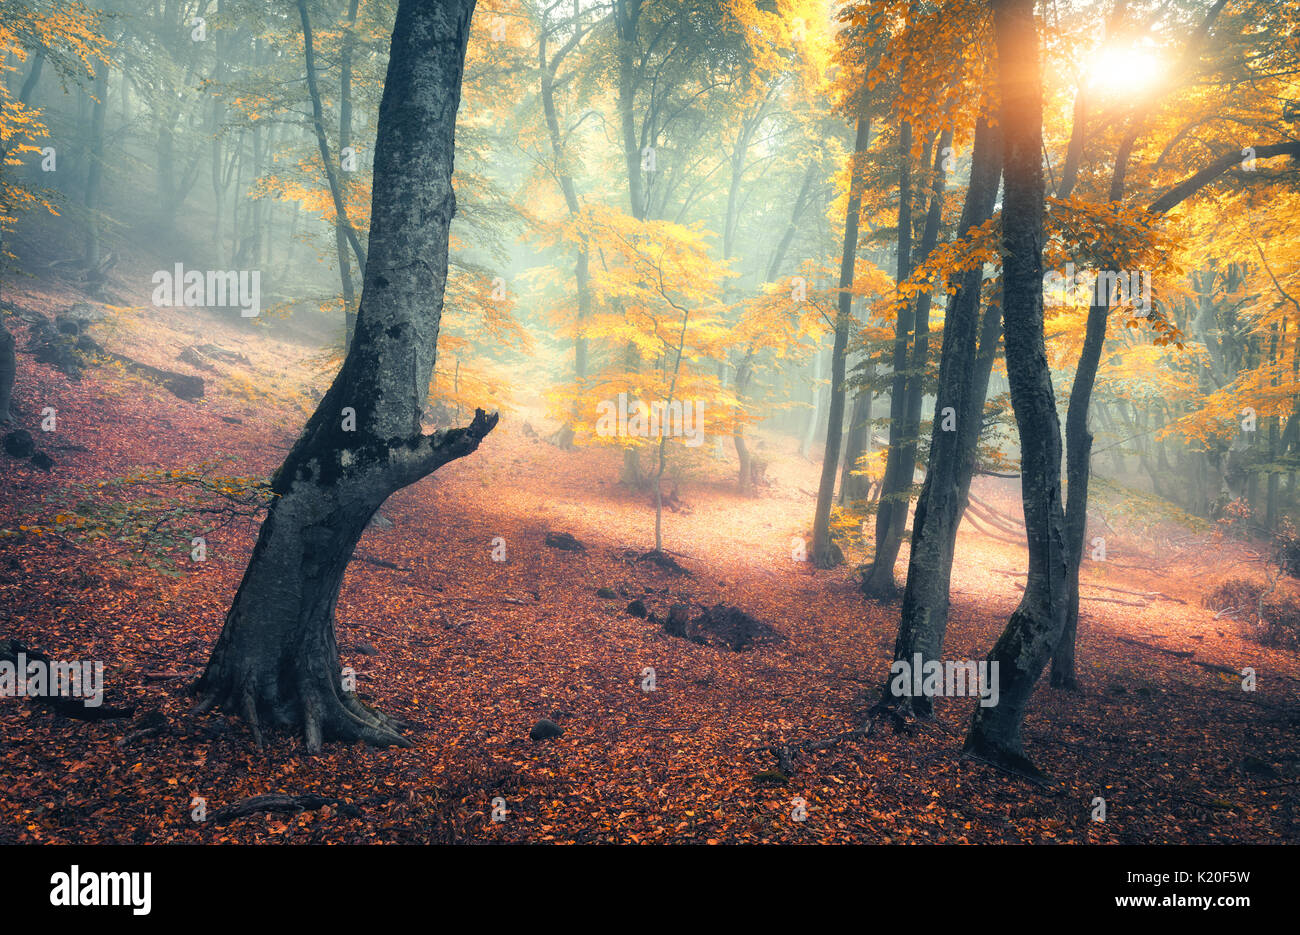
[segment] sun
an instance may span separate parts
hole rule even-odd
[[[1085,83],[1089,89],[1111,96],[1120,96],[1145,92],[1157,83],[1161,77],[1163,65],[1159,58],[1153,51],[1139,47],[1110,46],[1097,51],[1085,71]]]

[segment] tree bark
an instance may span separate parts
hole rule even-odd
[[[842,253],[837,315],[831,360],[827,431],[814,520],[812,558],[815,567],[826,569],[842,563],[843,553],[829,538],[830,515],[841,448],[846,393],[844,388],[847,347],[852,319],[852,296],[858,241],[859,219],[864,181],[863,162],[869,146],[871,120],[866,105],[867,97],[863,94],[857,121],[854,152],[850,170],[850,191],[847,205]]]
[[[917,296],[913,320],[913,341],[905,394],[904,426],[896,473],[896,493],[901,496],[901,508],[893,511],[889,542],[885,546],[885,552],[893,552],[888,564],[892,572],[904,534],[917,455],[925,376],[929,358],[929,316],[933,292],[927,288]],[[934,186],[916,265],[925,264],[936,244],[941,223],[946,173],[941,171],[944,152],[951,144],[952,132],[949,128],[941,134],[933,167]],[[878,542],[876,554],[880,556],[880,546]]]
[[[369,248],[355,339],[336,378],[271,483],[275,497],[209,663],[197,685],[199,713],[217,706],[246,718],[260,747],[263,725],[302,731],[309,753],[329,739],[406,745],[393,720],[367,707],[342,687],[333,615],[343,576],[357,541],[376,509],[394,492],[475,449],[498,419],[479,410],[470,426],[423,435],[421,424],[434,364],[447,272],[448,230],[457,205],[452,185],[455,121],[474,0],[400,0],[378,120]]]
[[[1072,690],[1078,688],[1075,660],[1075,645],[1079,608],[1079,575],[1086,535],[1088,493],[1093,436],[1087,425],[1092,392],[1105,340],[1109,309],[1105,303],[1097,303],[1094,298],[1087,320],[1084,342],[1071,391],[1066,418],[1066,447],[1067,504],[1065,514],[1065,534],[1068,551],[1067,601],[1065,624],[1053,655],[1050,682],[1052,686]]]
[[[616,0],[614,12],[617,38],[619,114],[625,164],[627,173],[630,213],[636,220],[646,220],[647,204],[641,172],[642,155],[638,145],[635,123],[635,103],[637,87],[637,72],[634,60],[638,41],[639,17],[643,0]],[[640,487],[644,480],[641,473],[639,451],[635,446],[625,447],[621,482],[631,487]],[[625,350],[625,360],[629,372],[640,370],[640,356],[635,344],[629,343]]]
[[[553,58],[548,60],[547,47],[547,23],[543,21],[538,45],[539,59],[540,90],[544,116],[556,165],[555,174],[563,194],[570,217],[577,218],[582,210],[575,183],[570,170],[564,137],[561,130],[554,98],[555,69],[566,54],[576,46],[582,35],[576,22],[574,34]],[[581,388],[587,375],[588,342],[583,330],[591,314],[590,273],[590,250],[584,241],[578,245],[578,253],[575,263],[575,283],[577,299],[577,320],[574,339],[575,361],[575,379]],[[572,449],[575,431],[571,421],[561,427],[558,437],[559,447]],[[576,422],[578,415],[576,406],[570,417]]]
[[[94,92],[95,100],[92,112],[88,153],[88,164],[84,203],[87,217],[87,228],[83,256],[83,265],[92,271],[98,266],[100,258],[100,219],[102,180],[104,157],[104,131],[107,106],[109,65],[104,61],[96,62],[94,76]]]
[[[318,85],[312,30],[305,0],[298,0],[297,4],[304,37],[304,56],[307,82],[313,113],[313,123],[319,151],[336,213],[336,222],[341,225],[360,266],[364,269],[367,263],[366,254],[348,218],[337,171],[325,133],[323,111]]]
[[[16,354],[15,341],[0,313],[0,424],[12,421],[12,390],[16,375]],[[41,75],[46,56],[43,47],[34,54],[31,68],[18,94],[18,102],[23,105],[28,104]],[[0,177],[5,171],[8,158],[8,147],[0,140]],[[0,278],[4,271],[4,230],[0,226]],[[4,190],[3,178],[0,178],[0,214],[8,214],[10,207],[2,198]]]
[[[891,391],[890,444],[878,507],[874,557],[862,580],[863,594],[878,599],[897,598],[898,591],[894,576],[894,569],[905,531],[914,474],[925,368],[928,355],[928,318],[931,296],[928,290],[918,295],[913,306],[909,301],[906,314],[900,309],[894,352],[894,377]],[[944,148],[951,141],[951,131],[945,131],[936,150],[933,171],[937,180],[928,209],[916,265],[923,264],[936,243],[942,214],[943,176],[940,172]],[[909,259],[907,273],[899,282],[911,275],[913,265]],[[899,273],[904,269],[900,255]]]
[[[768,265],[766,281],[771,282],[777,278],[785,258],[797,232],[799,221],[806,207],[817,168],[816,163],[810,163],[805,172],[804,178],[792,209],[791,217]],[[745,423],[740,417],[733,422],[733,439],[738,458],[738,492],[747,495],[753,493],[753,463],[745,438]],[[737,399],[743,407],[753,378],[756,353],[752,344],[737,367],[734,387]]]
[[[994,309],[987,313],[985,333],[981,341],[979,312],[983,278],[982,267],[963,272],[945,317],[935,415],[925,481],[916,506],[906,585],[894,658],[911,662],[918,652],[926,662],[940,659],[948,620],[950,583],[956,536],[967,502],[1000,318]],[[956,235],[960,239],[992,216],[1001,174],[1001,141],[998,129],[982,119],[976,125],[969,187]],[[893,696],[887,681],[876,711],[909,709],[920,717],[932,714],[932,701],[926,696],[911,698]],[[942,413],[951,406],[955,417],[955,430],[944,432]]]
[[[1065,623],[1068,555],[1061,487],[1061,436],[1044,342],[1042,294],[1042,254],[1045,187],[1042,166],[1042,90],[1034,0],[997,0],[994,5],[994,23],[999,67],[1005,182],[1002,241],[1004,334],[1011,396],[1020,437],[1022,494],[1029,558],[1026,588],[1021,601],[987,659],[999,674],[999,699],[995,705],[977,706],[965,744],[965,754],[1023,774],[1039,774],[1024,753],[1020,730],[1031,693]]]
[[[11,422],[12,389],[16,374],[15,340],[7,328],[2,318],[0,318],[0,424]]]
[[[352,61],[359,0],[350,0],[348,11],[348,23],[344,35],[340,69],[339,151],[341,156],[351,144],[352,122]],[[345,338],[345,351],[350,345],[355,330],[356,312],[356,299],[345,225],[349,225],[349,219],[345,216],[336,217],[335,229],[336,253],[339,266],[344,312]],[[340,199],[346,210],[347,198],[347,181],[345,177],[339,176]]]
[[[869,487],[869,480],[865,475],[852,473],[858,469],[858,461],[869,451],[870,425],[872,415],[873,393],[869,387],[862,387],[855,396],[851,412],[849,428],[845,443],[845,452],[841,469],[840,492],[839,501],[842,505],[866,498]],[[870,373],[874,374],[874,364]]]

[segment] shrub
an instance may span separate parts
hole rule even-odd
[[[1293,649],[1300,648],[1300,598],[1290,594],[1276,594],[1272,588],[1266,590],[1264,585],[1251,579],[1237,578],[1226,580],[1202,598],[1202,605],[1217,612],[1231,611],[1246,623],[1250,636],[1263,645]]]
[[[1294,578],[1300,578],[1300,534],[1289,520],[1284,519],[1279,525],[1273,539],[1274,553],[1274,559],[1283,573]]]

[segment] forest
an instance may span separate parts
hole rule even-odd
[[[1297,844],[1300,836],[1300,5],[1258,0],[0,0],[0,844]]]

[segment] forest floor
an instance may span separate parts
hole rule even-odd
[[[134,719],[72,720],[18,698],[0,698],[0,842],[909,842],[1296,843],[1300,776],[1300,659],[1252,641],[1245,624],[1201,608],[1201,596],[1221,579],[1250,570],[1251,551],[1208,534],[1111,538],[1106,562],[1085,562],[1077,694],[1038,684],[1025,725],[1026,750],[1051,778],[1041,787],[959,759],[972,699],[938,699],[936,720],[909,734],[877,722],[867,734],[797,752],[860,727],[888,674],[899,608],[863,601],[848,567],[824,572],[791,560],[790,544],[809,524],[818,469],[776,435],[767,442],[773,484],[751,499],[733,493],[729,461],[681,488],[690,511],[664,513],[664,543],[690,575],[676,575],[636,558],[654,545],[650,495],[618,486],[618,453],[588,449],[564,452],[524,430],[543,423],[526,405],[506,415],[476,453],[393,497],[360,543],[338,604],[338,644],[365,700],[411,724],[409,750],[332,744],[314,758],[286,734],[257,751],[243,722],[221,713],[192,717],[187,691],[216,639],[255,539],[256,523],[244,519],[207,533],[206,562],[176,557],[177,575],[125,563],[113,544],[15,532],[49,519],[74,489],[142,469],[172,471],[228,455],[236,475],[269,476],[302,424],[319,351],[183,310],[145,309],[120,314],[96,333],[105,346],[174,370],[180,349],[201,340],[239,351],[249,361],[206,372],[207,397],[193,404],[115,368],[89,369],[79,384],[21,354],[15,396],[25,425],[57,461],[49,474],[0,454],[0,548],[0,633],[60,660],[103,660],[108,705],[135,705]],[[983,658],[1020,597],[1025,548],[965,527],[959,539],[946,657]],[[740,652],[679,638],[626,609],[635,598],[660,615],[673,603],[736,605],[781,637]],[[342,799],[336,806],[224,819],[217,809],[266,792]],[[51,315],[79,298],[32,284],[10,297],[16,307]],[[976,491],[1010,517],[1019,515],[1013,486],[981,478]],[[562,737],[532,742],[528,730],[544,716],[564,727]],[[564,551],[544,544],[549,531],[571,532],[586,551]],[[795,749],[792,776],[778,774],[774,746]],[[57,432],[37,432],[42,407],[56,407]],[[1255,668],[1258,689],[1243,692],[1240,669]],[[492,560],[495,537],[505,539],[507,561]],[[1105,821],[1093,820],[1095,797],[1106,799]],[[505,821],[491,820],[495,798],[504,799]],[[655,691],[642,691],[645,669],[654,668]],[[797,798],[806,803],[806,821],[792,820]],[[207,820],[193,819],[197,796],[205,801]]]

